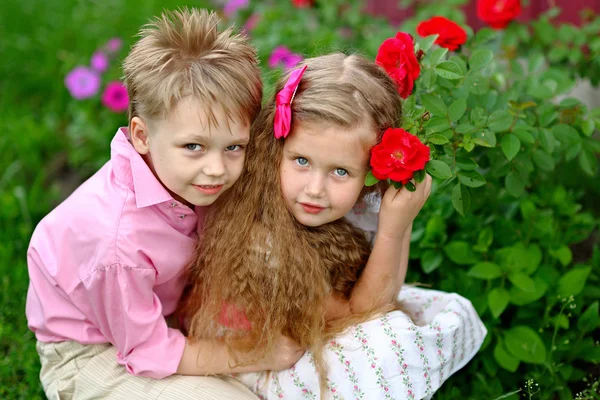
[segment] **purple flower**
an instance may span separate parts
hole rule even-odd
[[[224,11],[225,16],[229,18],[239,10],[248,7],[249,4],[249,0],[229,0],[224,7],[223,11]]]
[[[116,37],[111,39],[106,43],[106,48],[109,53],[115,53],[119,51],[121,49],[122,45],[122,41],[120,38]]]
[[[281,64],[283,64],[286,69],[294,68],[297,64],[303,60],[303,58],[300,54],[292,53],[287,47],[283,46],[277,46],[273,51],[269,57],[268,64],[270,68],[274,68]]]
[[[257,25],[260,19],[260,15],[255,13],[253,13],[247,20],[244,25],[243,27],[243,31],[247,34],[253,30]]]
[[[129,101],[127,90],[121,82],[117,81],[109,82],[106,87],[102,96],[102,101],[103,105],[112,111],[117,112],[123,112],[128,109]]]
[[[91,67],[98,72],[103,72],[107,69],[109,64],[108,59],[108,58],[104,53],[100,51],[97,51],[92,55],[91,60]]]
[[[78,66],[71,71],[65,78],[65,85],[73,98],[80,100],[94,96],[98,91],[100,87],[100,78],[97,72],[88,67]]]

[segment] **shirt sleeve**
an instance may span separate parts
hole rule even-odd
[[[105,268],[97,270],[82,280],[94,315],[89,316],[103,334],[117,349],[117,360],[130,374],[158,379],[166,377],[175,373],[181,359],[185,345],[185,338],[180,331],[168,327],[162,313],[162,304],[153,290],[157,273],[153,269],[135,268],[119,264],[113,264]]]

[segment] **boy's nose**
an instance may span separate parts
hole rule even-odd
[[[225,175],[226,170],[223,155],[219,153],[213,154],[205,158],[206,163],[203,169],[203,173],[208,176],[219,177]]]

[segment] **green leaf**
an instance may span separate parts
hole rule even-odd
[[[523,270],[527,275],[533,274],[538,268],[542,260],[543,255],[539,245],[534,243],[525,248],[523,244],[518,244],[514,246],[518,248],[522,246],[523,250],[522,256]]]
[[[434,50],[429,57],[430,65],[434,66],[438,65],[443,58],[447,53],[448,49],[440,47]]]
[[[543,364],[546,360],[546,349],[544,343],[538,334],[534,330],[527,326],[517,326],[505,332],[505,345],[509,353],[521,361],[531,364]]]
[[[583,148],[582,142],[578,142],[567,149],[565,156],[566,161],[570,161],[577,157],[581,152]]]
[[[464,98],[459,98],[452,103],[448,109],[448,116],[451,121],[455,122],[459,120],[464,114],[466,112],[467,104],[466,99]]]
[[[468,275],[474,278],[486,280],[498,278],[502,276],[502,271],[501,267],[494,263],[488,262],[480,262],[475,265],[468,271]]]
[[[569,247],[565,245],[563,245],[557,248],[550,248],[549,250],[549,254],[560,262],[563,267],[565,267],[571,263],[572,259],[572,253]]]
[[[448,143],[449,141],[446,137],[439,134],[434,134],[427,138],[428,142],[429,142],[436,145],[442,145]]]
[[[553,152],[556,146],[556,141],[552,132],[546,129],[542,129],[540,132],[540,142],[544,150],[546,150],[550,155]]]
[[[554,137],[564,144],[568,145],[577,143],[581,141],[581,138],[577,130],[571,126],[564,124],[558,124],[552,127],[551,131]]]
[[[512,373],[516,372],[519,366],[520,361],[508,353],[501,339],[499,339],[493,352],[494,358],[500,367]]]
[[[421,100],[425,108],[433,114],[437,116],[447,116],[447,107],[443,101],[440,97],[429,94],[421,94]]]
[[[545,171],[553,171],[555,167],[555,161],[553,157],[549,154],[541,150],[535,150],[533,153],[533,160],[537,166],[541,169]]]
[[[460,215],[464,217],[468,211],[470,207],[470,194],[467,188],[458,183],[454,188],[452,192],[452,203],[454,207]]]
[[[450,79],[459,79],[464,76],[461,69],[457,64],[452,61],[444,61],[434,66],[434,70],[436,74],[443,78]]]
[[[379,181],[372,173],[372,171],[369,171],[366,176],[365,179],[365,186],[369,187],[374,185],[378,183]]]
[[[508,274],[508,278],[511,283],[523,291],[528,292],[535,292],[535,284],[533,280],[528,276],[524,272],[514,271]]]
[[[579,155],[578,160],[579,160],[579,164],[582,170],[587,174],[592,177],[594,177],[598,162],[592,153],[587,149],[583,149]]]
[[[433,250],[427,250],[423,252],[423,253],[420,259],[423,272],[429,274],[440,266],[443,260],[443,255],[441,252]]]
[[[415,182],[420,183],[424,180],[425,176],[425,171],[423,170],[419,170],[414,173],[413,177],[415,181]]]
[[[528,144],[534,144],[535,140],[531,133],[523,129],[515,129],[513,132],[519,139],[522,142]]]
[[[507,131],[511,127],[513,120],[513,116],[509,111],[505,110],[500,110],[493,112],[490,116],[488,121],[489,123],[488,128],[495,132],[500,132]]]
[[[441,132],[451,129],[451,124],[445,115],[443,116],[434,116],[427,122],[426,129],[427,134]]]
[[[558,294],[563,297],[575,296],[581,293],[584,287],[586,281],[591,271],[591,267],[586,267],[582,268],[577,268],[570,271],[565,274],[559,279],[558,284]]]
[[[411,182],[407,182],[404,186],[410,192],[414,192],[416,189],[415,185]]]
[[[521,145],[520,141],[516,136],[512,134],[508,134],[503,137],[501,144],[502,149],[509,162],[517,155],[520,150]]]
[[[476,70],[481,69],[485,67],[490,64],[493,59],[493,54],[491,50],[479,48],[472,53],[469,59],[469,65],[472,70]]]
[[[590,119],[582,121],[581,125],[582,131],[583,132],[585,136],[589,137],[593,134],[595,127],[593,120]]]
[[[493,232],[492,228],[488,226],[481,230],[478,235],[477,239],[477,243],[474,247],[474,250],[478,252],[483,252],[481,253],[487,252],[489,248],[493,241]]]
[[[466,157],[460,157],[460,156],[456,158],[456,165],[459,169],[464,170],[473,170],[478,168],[480,166],[475,161],[470,158]]]
[[[510,300],[510,296],[507,290],[503,288],[495,288],[488,293],[488,305],[491,313],[494,318],[498,318],[502,314],[506,308]]]
[[[438,160],[430,160],[426,165],[426,171],[431,175],[440,179],[446,179],[452,176],[452,173],[449,166],[445,162]]]
[[[467,170],[459,171],[458,177],[460,182],[466,186],[475,188],[480,187],[486,184],[486,180],[479,172],[472,170],[471,171]]]
[[[525,192],[525,183],[521,179],[518,174],[514,172],[510,172],[505,179],[505,186],[509,194],[517,198],[522,196]]]
[[[473,264],[477,262],[477,258],[473,252],[469,243],[464,241],[452,241],[445,245],[443,249],[447,257],[452,261],[457,264],[462,265],[468,265]]]
[[[533,292],[527,292],[520,289],[515,286],[512,286],[509,291],[510,292],[511,302],[516,305],[521,306],[535,302],[542,298],[546,292],[548,288],[547,283],[542,279],[538,277],[533,279],[535,286]]]
[[[435,41],[439,36],[439,34],[432,34],[418,40],[418,44],[420,48],[421,49],[425,52],[427,52],[433,45]]]
[[[577,322],[577,326],[578,330],[588,332],[593,332],[600,324],[599,307],[599,303],[600,302],[596,301],[590,305],[580,316]]]
[[[475,135],[474,142],[480,146],[492,148],[496,146],[496,137],[495,133],[489,130],[485,129]]]

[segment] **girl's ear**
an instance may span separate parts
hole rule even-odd
[[[149,153],[149,134],[147,124],[140,118],[136,116],[131,119],[130,124],[130,134],[132,143],[134,147],[138,153],[144,155]]]

